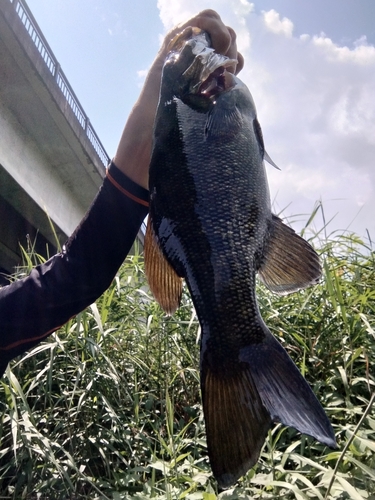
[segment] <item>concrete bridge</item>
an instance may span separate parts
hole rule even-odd
[[[54,253],[57,246],[55,232],[61,244],[71,234],[91,203],[102,181],[109,158],[35,20],[24,0],[0,0],[0,272],[11,272],[15,266],[21,263],[20,244],[24,247],[35,242],[35,250],[44,256]]]

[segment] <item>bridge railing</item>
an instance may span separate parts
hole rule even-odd
[[[57,60],[49,46],[26,3],[22,0],[9,0],[13,5],[21,21],[49,70],[54,77],[57,85],[65,97],[66,101],[76,117],[82,128],[84,129],[89,140],[104,166],[107,165],[110,159],[100,140],[90,122],[73,90],[63,72]]]

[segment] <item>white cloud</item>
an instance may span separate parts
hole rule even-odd
[[[354,219],[351,229],[364,236],[367,227],[375,239],[375,124],[375,49],[363,36],[350,47],[336,44],[324,34],[309,33],[299,37],[293,36],[293,21],[281,17],[275,10],[256,14],[251,3],[244,0],[191,0],[188,12],[184,1],[159,0],[158,4],[162,21],[167,28],[181,20],[183,15],[190,16],[205,8],[213,8],[219,12],[225,23],[233,27],[238,35],[238,45],[245,58],[245,66],[240,76],[252,92],[262,126],[267,150],[275,162],[282,168],[281,172],[268,168],[272,198],[276,197],[276,207],[283,208],[289,205],[287,213],[310,213],[316,200],[323,199],[327,220],[337,213],[334,223],[335,227],[345,228]]]
[[[183,22],[204,9],[214,9],[221,15],[223,19],[227,18],[236,18],[239,23],[244,23],[247,15],[253,11],[254,7],[252,3],[247,0],[190,0],[188,3],[184,0],[175,0],[171,2],[167,0],[158,0],[157,5],[160,12],[160,17],[166,29],[170,29],[177,24]]]
[[[173,0],[173,2],[166,0],[158,0],[157,6],[160,12],[160,17],[166,29],[167,30],[180,23],[185,21],[199,12],[205,9],[214,9],[220,14],[225,24],[235,28],[237,36],[237,43],[241,52],[249,48],[250,44],[250,35],[247,26],[247,16],[253,11],[254,7],[252,3],[247,0],[190,0],[188,3],[184,0]]]
[[[276,34],[281,34],[287,37],[291,37],[293,32],[293,25],[292,21],[285,17],[281,20],[279,13],[272,9],[271,10],[263,13],[263,17],[266,28],[272,32]]]
[[[373,65],[375,62],[375,47],[367,44],[366,37],[362,37],[354,43],[355,47],[353,50],[346,46],[341,47],[333,43],[331,39],[322,34],[322,35],[313,37],[313,44],[322,50],[326,57],[333,61],[350,62],[367,65]]]
[[[160,13],[160,17],[162,21],[164,26],[167,30],[191,17],[198,11],[203,9],[197,10],[195,6],[190,4],[196,3],[194,1],[189,3],[191,7],[181,0],[175,0],[172,2],[167,2],[163,0],[158,0],[157,5],[159,9]]]
[[[137,71],[138,87],[141,88],[143,87],[144,83],[145,80],[150,68],[146,68],[148,69],[142,69]]]

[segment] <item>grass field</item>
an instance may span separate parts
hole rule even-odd
[[[0,383],[1,426],[0,431],[0,498],[13,499],[204,499],[366,499],[375,500],[375,264],[375,253],[354,235],[325,238],[318,234],[311,239],[322,256],[324,276],[320,284],[303,292],[286,297],[276,297],[259,285],[258,296],[263,317],[274,335],[280,339],[312,387],[331,419],[339,446],[335,452],[292,429],[277,425],[270,431],[258,463],[233,489],[218,493],[207,459],[204,425],[199,392],[199,327],[188,292],[184,293],[181,307],[173,317],[166,317],[147,291],[141,254],[128,257],[112,285],[98,301],[21,359],[13,362]],[[38,256],[32,256],[25,264],[29,268]]]

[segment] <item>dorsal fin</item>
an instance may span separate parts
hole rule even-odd
[[[157,301],[166,313],[170,315],[174,313],[179,306],[182,292],[182,278],[180,278],[166,259],[163,254],[157,241],[152,226],[152,222],[149,214],[146,231],[144,249],[145,271],[151,291]]]
[[[273,292],[281,295],[285,295],[299,290],[305,288],[318,282],[321,275],[321,268],[318,255],[308,242],[296,234],[294,230],[283,223],[281,219],[272,214],[272,235],[269,242],[264,261],[259,271],[261,281]]]

